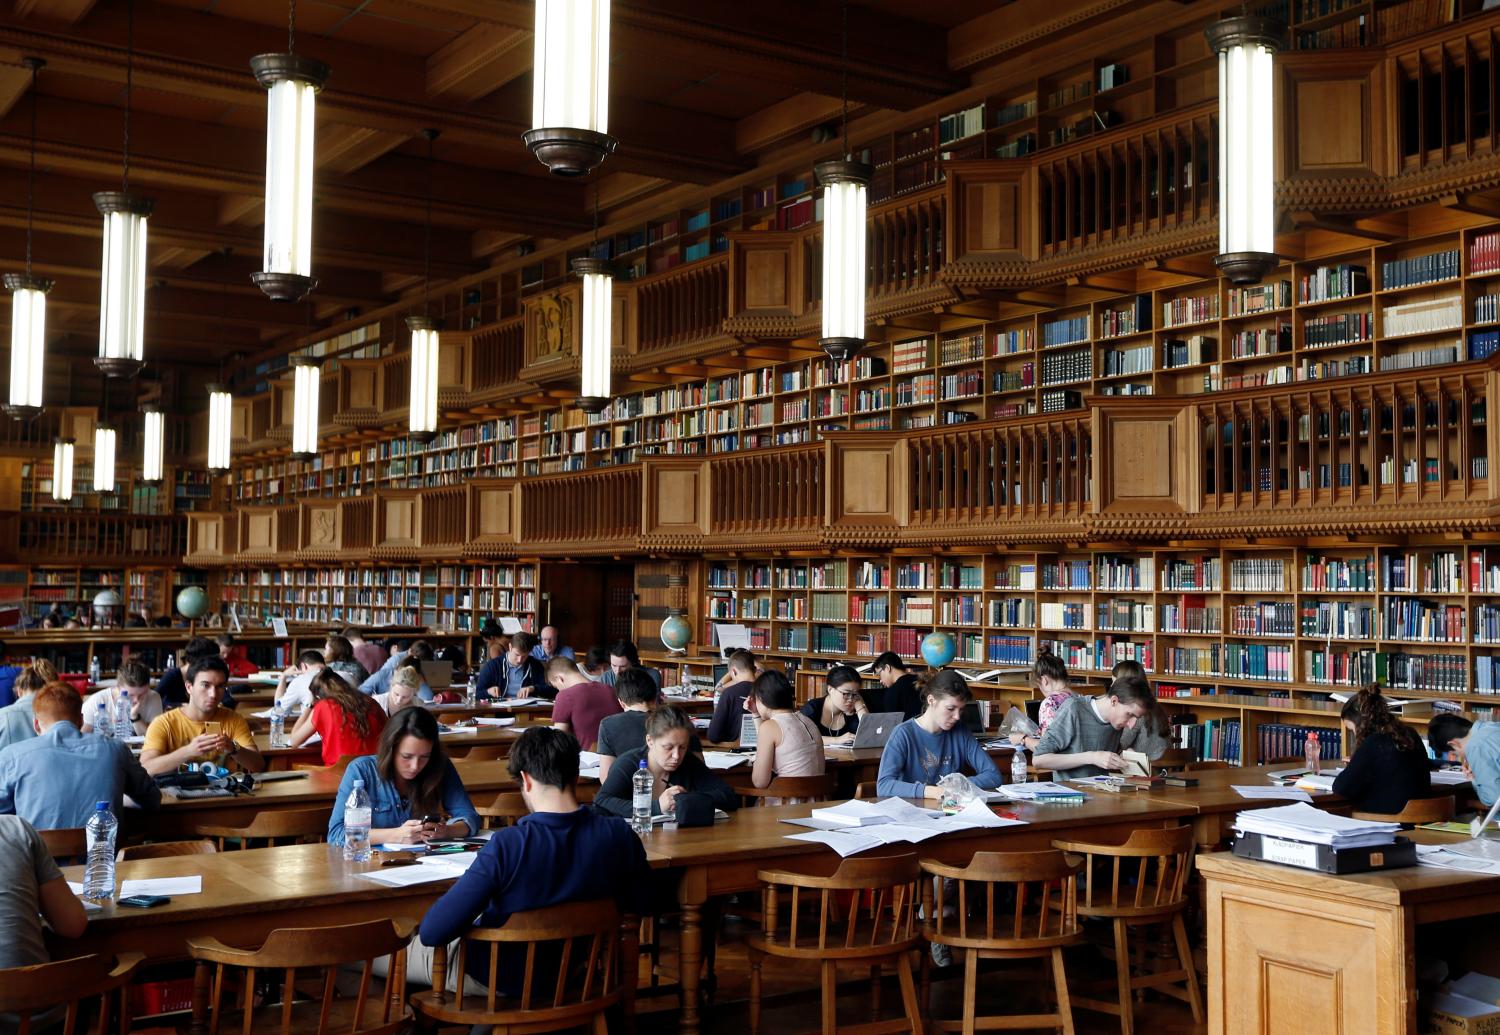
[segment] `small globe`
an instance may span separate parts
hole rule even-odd
[[[692,629],[690,624],[683,616],[676,614],[670,614],[661,624],[659,635],[664,645],[669,649],[675,651],[683,651],[691,640]]]
[[[937,631],[930,634],[923,639],[920,649],[923,660],[932,668],[941,668],[953,660],[956,654],[956,646],[952,637],[946,632]]]
[[[192,621],[203,617],[209,609],[209,601],[205,591],[201,587],[193,586],[188,586],[179,591],[175,600],[176,611],[184,617]]]

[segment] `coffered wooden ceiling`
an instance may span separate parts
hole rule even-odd
[[[213,368],[231,353],[253,354],[319,323],[394,302],[421,285],[427,126],[442,131],[435,145],[432,272],[435,280],[465,275],[514,255],[518,241],[572,236],[589,228],[593,185],[552,178],[520,142],[530,116],[531,0],[299,0],[296,50],[330,63],[334,73],[319,100],[314,267],[320,283],[307,304],[281,305],[264,299],[248,278],[260,265],[265,101],[246,64],[253,54],[286,49],[285,0],[136,0],[130,188],[155,198],[149,256],[148,361]],[[613,6],[610,129],[622,142],[599,176],[605,208],[639,203],[674,185],[713,183],[753,168],[760,156],[837,115],[841,73],[838,2],[824,0],[616,0]],[[83,372],[96,349],[100,221],[89,196],[119,186],[127,35],[127,0],[0,0],[0,271],[23,268],[30,97],[22,57],[42,57],[35,266],[56,281],[49,318],[49,348]],[[852,0],[849,94],[856,111],[906,110],[931,103],[972,81],[962,40],[1001,17],[1029,18],[1038,0]],[[1051,0],[1045,10],[1119,7],[1111,3]]]

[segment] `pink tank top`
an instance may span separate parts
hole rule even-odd
[[[805,715],[797,711],[772,713],[771,717],[780,727],[781,737],[775,753],[774,768],[776,775],[781,777],[821,776],[825,771],[825,751],[823,742],[817,726]]]

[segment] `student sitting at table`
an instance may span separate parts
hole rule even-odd
[[[141,808],[155,808],[160,802],[160,790],[121,740],[81,733],[82,701],[70,684],[54,682],[34,694],[34,737],[0,753],[0,813],[20,815],[38,829],[75,828],[84,826],[100,801],[109,801],[118,817],[126,794]]]
[[[83,733],[95,732],[92,721],[98,714],[99,701],[104,700],[107,715],[114,721],[119,694],[126,694],[130,702],[130,715],[135,735],[143,736],[150,724],[164,710],[158,693],[150,688],[150,673],[146,665],[137,658],[126,658],[117,669],[116,687],[98,690],[83,702]]]
[[[746,701],[752,690],[755,677],[756,659],[752,652],[745,650],[736,650],[729,656],[726,683],[720,690],[706,734],[706,739],[713,743],[739,742],[743,717],[747,712]]]
[[[324,668],[313,677],[311,688],[315,698],[315,704],[304,712],[288,738],[289,747],[302,747],[316,732],[319,736],[323,765],[336,765],[341,757],[373,754],[378,749],[381,733],[387,721],[386,713],[371,697],[360,693],[330,668]]]
[[[825,677],[826,690],[824,696],[810,700],[802,706],[801,713],[812,721],[823,738],[835,742],[850,742],[856,733],[861,719],[869,713],[863,698],[861,677],[853,667],[846,665],[836,665],[828,671]]]
[[[578,661],[578,670],[585,679],[612,685],[613,679],[609,663],[609,654],[607,649],[601,646],[595,646],[590,648],[582,659]]]
[[[0,941],[0,969],[18,968],[50,962],[42,920],[57,938],[76,939],[84,935],[87,919],[82,903],[72,892],[43,840],[30,823],[17,816],[0,816],[0,889],[0,929],[7,933]],[[63,952],[65,958],[75,953]]]
[[[58,675],[51,662],[44,659],[36,659],[22,670],[13,685],[16,701],[12,704],[0,709],[0,750],[36,736],[33,723],[33,695],[45,686],[58,681]]]
[[[140,759],[147,772],[154,775],[174,772],[186,762],[212,761],[221,765],[232,762],[250,773],[264,770],[264,761],[256,748],[252,733],[245,719],[221,704],[228,677],[228,668],[221,658],[216,655],[196,660],[187,672],[188,702],[182,708],[164,712],[148,726]]]
[[[614,690],[605,684],[589,680],[580,675],[573,659],[559,655],[546,663],[546,680],[556,693],[552,715],[553,725],[564,732],[570,732],[585,750],[595,750],[601,720],[619,713],[621,709]]]
[[[870,689],[866,696],[867,706],[872,713],[887,713],[902,712],[904,719],[913,719],[922,712],[924,698],[921,694],[916,676],[910,673],[901,656],[891,650],[879,655],[872,664],[871,670],[880,683],[880,689]]]
[[[662,676],[658,669],[642,666],[637,648],[632,641],[622,639],[616,641],[607,648],[608,660],[608,669],[600,676],[600,681],[613,686],[618,676],[628,669],[635,668],[646,672],[660,688],[662,684]]]
[[[595,751],[600,757],[600,784],[608,777],[611,768],[619,756],[644,747],[648,714],[661,700],[661,690],[645,669],[631,668],[620,674],[614,683],[614,692],[622,711],[600,721]],[[694,732],[690,738],[689,750],[701,756],[703,747]]]
[[[423,684],[420,672],[416,667],[398,667],[392,676],[389,690],[384,693],[373,695],[372,699],[389,715],[393,715],[404,708],[416,705],[419,699],[420,690]]]
[[[1063,705],[1045,731],[1033,753],[1034,768],[1054,771],[1060,780],[1091,776],[1124,769],[1125,764],[1119,753],[1124,732],[1137,724],[1152,709],[1154,698],[1149,683],[1139,677],[1123,677],[1113,681],[1105,694],[1091,697],[1077,696]]]
[[[706,793],[716,808],[728,812],[738,808],[739,796],[691,750],[693,727],[691,718],[684,712],[669,705],[662,705],[649,713],[646,722],[644,747],[619,755],[603,781],[594,801],[594,806],[610,814],[627,818],[632,814],[632,780],[643,759],[653,778],[652,813],[670,816],[675,813],[677,795],[687,791]]]
[[[501,656],[488,660],[481,668],[477,677],[477,690],[479,698],[488,700],[554,696],[554,692],[548,684],[542,663],[530,655],[535,639],[528,633],[521,631],[512,634],[508,648]]]
[[[214,636],[214,641],[233,678],[242,678],[259,672],[259,667],[249,660],[246,648],[242,645],[237,645],[232,634],[224,631]]]
[[[357,688],[371,675],[362,664],[355,659],[352,646],[346,638],[339,634],[328,634],[322,653],[325,663],[351,686]]]
[[[0,640],[0,707],[5,707],[15,702],[15,698],[13,686],[16,677],[20,675],[22,667],[11,663],[7,651],[6,644]]]
[[[408,658],[413,658],[418,662],[433,660],[434,655],[432,647],[427,641],[421,639],[409,642],[404,640],[393,641],[390,656],[381,667],[358,686],[359,691],[365,694],[372,695],[385,692],[389,687],[391,677],[396,667]]]
[[[285,712],[305,715],[316,699],[310,686],[315,676],[323,670],[325,663],[323,654],[319,650],[309,649],[298,654],[296,663],[283,671],[273,692],[273,703]]]
[[[1476,796],[1486,806],[1493,805],[1500,796],[1500,723],[1489,721],[1474,722],[1460,715],[1444,713],[1434,717],[1428,725],[1428,741],[1434,753],[1439,756],[1451,753],[1453,758],[1462,764],[1464,771],[1472,783]]]
[[[756,748],[751,775],[753,786],[764,789],[777,777],[823,776],[827,768],[823,740],[815,723],[797,709],[793,688],[784,673],[768,669],[755,679],[748,706],[758,719]],[[767,799],[767,804],[781,804],[778,800]]]
[[[1043,699],[1038,711],[1038,735],[1028,735],[1013,731],[1009,736],[1010,742],[1034,750],[1061,706],[1074,696],[1070,685],[1068,671],[1062,660],[1048,650],[1044,649],[1039,652],[1033,667],[1033,682]]]
[[[1150,706],[1139,722],[1122,733],[1121,748],[1139,751],[1155,761],[1171,746],[1171,718],[1156,698],[1153,690]],[[1126,677],[1136,678],[1149,684],[1144,666],[1135,660],[1125,659],[1115,663],[1111,670],[1111,682]]]
[[[984,789],[993,789],[1001,784],[1001,775],[991,759],[961,720],[964,709],[972,697],[965,679],[955,671],[943,669],[931,677],[924,689],[925,707],[919,717],[902,722],[893,732],[882,754],[876,791],[882,796],[938,799],[943,795],[937,783],[941,778],[965,767],[971,770],[973,783]]]
[[[1367,684],[1345,702],[1341,710],[1342,725],[1353,747],[1351,758],[1333,782],[1334,793],[1348,799],[1357,811],[1391,814],[1400,813],[1411,799],[1426,797],[1431,792],[1430,765],[1420,736],[1391,712],[1378,684]]]
[[[416,691],[416,699],[419,704],[429,704],[437,701],[437,693],[427,684],[422,671],[422,662],[413,655],[409,655],[400,662],[393,671],[390,683],[394,683],[397,674],[404,672],[409,673],[403,678],[409,681],[414,673],[417,682]]]
[[[213,641],[203,637],[194,637],[175,655],[175,663],[167,666],[156,687],[165,709],[178,707],[187,703],[186,673],[195,661],[208,657],[221,657],[219,645]]]
[[[510,754],[507,766],[531,812],[513,825],[495,832],[460,879],[428,910],[421,923],[419,938],[408,951],[408,979],[431,985],[432,947],[447,945],[450,964],[456,965],[456,941],[473,927],[502,927],[512,914],[577,901],[615,899],[623,913],[640,914],[650,876],[641,839],[621,820],[578,805],[576,793],[580,744],[569,733],[535,725],[522,732]],[[522,945],[503,948],[496,972],[501,995],[519,996],[528,970]],[[482,989],[489,985],[490,944],[476,941],[469,946],[465,972]],[[537,981],[549,987],[553,977],[537,974]],[[456,974],[450,974],[451,988],[456,988]]]
[[[356,758],[347,766],[329,820],[327,843],[341,845],[344,839],[344,809],[356,779],[362,780],[371,802],[371,843],[418,844],[429,838],[472,836],[481,829],[480,819],[441,743],[437,720],[426,709],[411,706],[392,715],[385,725],[376,754]]]

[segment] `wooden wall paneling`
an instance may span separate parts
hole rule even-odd
[[[464,486],[428,487],[418,495],[420,545],[427,549],[456,548],[464,545],[467,523],[468,498]]]
[[[421,512],[419,504],[421,490],[383,490],[377,494],[375,545],[377,549],[392,550],[416,549],[421,543]]]
[[[729,319],[789,319],[802,315],[808,305],[803,290],[801,241],[805,234],[795,231],[741,231],[728,234],[730,264],[728,314]]]
[[[186,515],[187,523],[188,549],[185,562],[189,564],[222,563],[233,559],[235,552],[235,540],[238,527],[235,514],[204,512],[194,512]]]
[[[616,277],[613,284],[613,308],[611,324],[611,347],[614,358],[634,355],[639,349],[638,289],[634,283]]]
[[[340,513],[341,507],[339,501],[317,500],[313,501],[302,501],[299,505],[299,532],[297,548],[300,553],[312,556],[324,556],[338,553],[343,547]]]
[[[1094,410],[1094,480],[1097,510],[1100,514],[1120,510],[1148,512],[1194,510],[1190,503],[1197,484],[1186,482],[1191,470],[1183,457],[1184,406],[1171,403],[1150,403],[1146,405],[1098,405]],[[1195,436],[1184,441],[1195,442]]]
[[[18,511],[21,505],[23,470],[27,465],[27,461],[20,457],[0,457],[0,512],[9,511]]]
[[[339,501],[338,519],[339,539],[339,549],[348,557],[363,558],[374,545],[378,495],[373,495],[346,499]]]
[[[353,417],[376,418],[380,416],[383,400],[381,388],[383,361],[374,359],[348,359],[339,361],[337,376],[338,407],[335,413],[342,423]]]
[[[520,502],[516,482],[509,480],[473,480],[465,486],[467,494],[467,520],[466,541],[469,545],[480,548],[511,547],[520,543]]]
[[[1397,116],[1386,95],[1387,67],[1382,53],[1363,50],[1296,52],[1277,56],[1276,103],[1282,135],[1277,178],[1282,181],[1293,180],[1388,176],[1397,166],[1387,129]]]
[[[472,347],[471,340],[468,335],[445,332],[439,332],[438,378],[439,391],[447,389],[466,391],[471,387],[468,381],[469,361],[469,353]],[[410,361],[410,354],[408,349],[407,358],[408,365]]]
[[[95,407],[66,407],[61,409],[60,437],[72,437],[75,441],[75,462],[91,455],[98,412]]]
[[[535,379],[534,368],[544,371],[558,367],[577,366],[581,329],[581,284],[571,280],[554,289],[523,300],[524,334],[524,378]]]
[[[1029,162],[954,161],[947,163],[945,224],[946,262],[982,261],[989,262],[1034,260],[1037,256],[1034,192],[1034,170]]]
[[[908,479],[908,441],[899,434],[844,436],[833,434],[825,441],[826,497],[826,522],[830,527],[849,526],[906,526],[912,500],[925,494],[935,496],[935,485],[916,485]]]
[[[708,460],[648,458],[642,465],[643,494],[642,499],[641,533],[648,536],[668,536],[676,539],[706,537],[711,534],[711,466]]]

